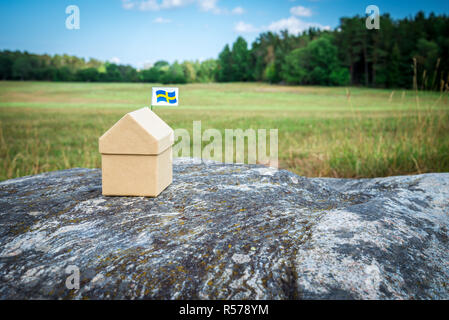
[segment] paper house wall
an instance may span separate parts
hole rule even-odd
[[[99,149],[102,159],[102,194],[113,196],[146,196],[157,197],[172,181],[172,147],[174,140],[174,131],[150,109],[146,107],[127,114],[99,138]]]

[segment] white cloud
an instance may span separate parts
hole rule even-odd
[[[122,0],[122,6],[125,10],[129,10],[136,9],[140,11],[157,11],[178,8],[183,7],[188,5],[197,4],[200,10],[204,12],[210,12],[214,14],[241,14],[244,12],[244,8],[238,7],[234,8],[231,12],[227,9],[221,8],[217,5],[219,0]]]
[[[110,59],[109,58],[109,62],[116,64],[120,64],[120,59],[118,57],[114,57]]]
[[[217,7],[217,0],[198,0],[198,4],[201,10],[206,12],[208,11],[217,12],[221,10]]]
[[[138,9],[141,11],[156,11],[160,10],[160,6],[156,0],[148,0],[146,1],[142,1],[138,3]]]
[[[193,0],[163,0],[161,6],[163,8],[170,8],[181,7],[189,4],[193,2]]]
[[[229,10],[225,8],[221,8],[217,6],[218,0],[197,0],[200,10],[206,12],[211,12],[218,15],[218,14],[229,15],[229,14],[236,15],[240,15],[244,13],[245,11],[242,7],[238,6],[233,9],[230,12]]]
[[[302,6],[295,6],[297,7],[293,7],[290,9],[290,13],[293,15],[301,17],[309,17],[312,15],[312,11],[309,9]]]
[[[168,9],[181,7],[192,3],[196,0],[161,0],[163,1],[155,0],[122,0],[122,7],[127,10],[130,10],[136,8],[141,11],[158,11],[164,9]]]
[[[282,19],[271,23],[267,28],[270,31],[275,32],[279,32],[283,30],[287,30],[291,34],[297,34],[302,32],[312,27],[321,29],[326,30],[330,30],[330,27],[321,25],[322,24],[305,22],[293,16],[288,18]]]
[[[235,7],[232,11],[232,14],[236,15],[240,15],[244,13],[245,11],[242,7],[238,6],[239,7]]]
[[[122,5],[124,9],[129,10],[134,8],[135,4],[135,3],[130,0],[122,0]]]
[[[258,27],[246,22],[242,21],[239,22],[234,25],[234,31],[240,33],[245,33],[262,32],[269,31],[277,33],[286,30],[291,34],[295,34],[296,35],[312,27],[323,30],[331,30],[330,26],[324,26],[318,23],[304,21],[294,16],[290,16],[290,17],[278,20],[271,23],[267,26],[262,26]]]
[[[235,31],[239,33],[250,33],[259,31],[259,29],[250,24],[241,21],[237,23],[236,23],[234,28],[234,32]]]
[[[157,17],[157,18],[153,20],[153,24],[154,23],[164,24],[172,22],[172,20],[163,18],[161,17]]]

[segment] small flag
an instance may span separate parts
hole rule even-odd
[[[152,98],[151,105],[154,106],[178,106],[178,88],[156,87],[152,87]]]

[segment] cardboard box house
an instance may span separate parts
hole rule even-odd
[[[174,141],[174,132],[168,125],[153,112],[146,107],[127,114],[99,138],[99,149],[102,159],[102,195],[119,196],[144,196],[157,197],[172,181],[172,148]]]

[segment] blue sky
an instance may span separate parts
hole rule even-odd
[[[65,53],[87,58],[91,57],[128,64],[138,67],[160,60],[175,61],[216,58],[226,43],[230,44],[241,34],[250,44],[260,32],[269,30],[276,31],[287,28],[294,33],[312,25],[324,28],[336,28],[341,16],[365,15],[365,8],[371,4],[377,5],[382,13],[389,12],[394,18],[401,18],[413,15],[419,11],[449,14],[449,1],[377,0],[364,1],[346,0],[191,0],[36,0],[0,0],[0,49],[21,50],[42,54]],[[64,12],[69,5],[77,5],[80,10],[80,30],[68,30],[64,24],[68,15]]]

